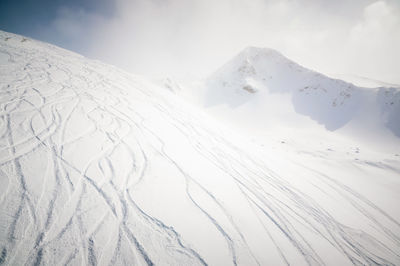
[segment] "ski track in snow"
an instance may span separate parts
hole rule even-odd
[[[6,33],[0,33],[0,53],[8,56],[8,62],[0,62],[0,170],[2,193],[0,200],[0,265],[11,265],[234,265],[301,264],[312,265],[335,264],[376,264],[391,265],[400,264],[400,223],[396,218],[336,177],[308,166],[287,162],[308,175],[307,184],[316,189],[316,196],[308,194],[309,188],[297,187],[292,181],[295,176],[282,175],[272,167],[269,161],[247,149],[245,144],[236,143],[194,111],[190,110],[176,98],[141,80],[117,69],[82,57],[56,47],[30,40],[21,42],[22,37]],[[336,210],[345,208],[361,223],[347,223]],[[153,185],[163,188],[164,177],[174,189],[158,194]],[[177,198],[174,205],[170,205],[169,196]],[[326,201],[318,201],[319,194],[326,196]]]

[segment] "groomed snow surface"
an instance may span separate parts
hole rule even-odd
[[[274,135],[261,144],[227,126],[222,125],[206,113],[188,104],[169,91],[118,69],[50,45],[5,32],[0,32],[0,264],[10,265],[303,265],[400,264],[400,159],[398,154],[371,150],[367,146],[350,146],[355,143],[342,137],[309,139],[310,144],[296,140]]]

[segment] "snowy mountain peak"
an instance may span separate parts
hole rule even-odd
[[[292,83],[298,81],[303,80],[301,73],[311,72],[295,63],[281,54],[280,52],[269,48],[248,47],[224,65],[214,74],[208,79],[208,83],[212,84],[218,83],[235,86],[234,90],[241,91],[239,88],[243,89],[251,87],[253,91],[265,90],[266,89],[276,92],[280,92],[287,91],[293,88]],[[316,75],[320,74],[314,73]]]
[[[234,108],[246,105],[255,106],[257,101],[261,105],[273,105],[273,94],[283,94],[289,96],[289,102],[286,106],[292,105],[295,113],[307,116],[321,124],[327,129],[332,131],[343,127],[350,121],[359,119],[356,117],[365,117],[366,113],[370,114],[371,119],[375,121],[373,127],[379,127],[383,124],[390,129],[396,135],[400,135],[398,127],[393,125],[398,123],[398,119],[394,119],[393,110],[399,107],[389,109],[380,105],[382,101],[378,100],[379,88],[369,89],[358,87],[350,83],[337,79],[330,78],[324,75],[301,66],[287,58],[277,51],[267,48],[247,47],[207,79],[206,86],[205,106],[214,106],[224,104]],[[394,88],[395,92],[389,95],[387,100],[398,106],[397,101],[394,96],[399,90]],[[267,119],[268,115],[263,113],[262,108],[258,110],[250,110],[252,114],[259,114],[262,119]],[[371,127],[371,121],[363,121],[362,124],[368,123]]]
[[[271,48],[263,47],[248,46],[239,53],[239,55],[243,55],[250,59],[261,59],[259,58],[265,59],[269,57],[276,57],[281,56],[279,57],[284,57],[280,52]]]
[[[262,48],[250,46],[243,50],[220,69],[217,72],[214,76],[218,75],[231,74],[237,74],[245,78],[249,76],[256,77],[262,80],[267,77],[271,75],[273,69],[280,65],[283,66],[288,65],[293,66],[295,64],[279,52],[273,49],[267,48]]]

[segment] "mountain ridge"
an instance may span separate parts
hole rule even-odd
[[[383,123],[395,136],[400,136],[400,132],[396,125],[400,124],[400,120],[396,118],[396,114],[400,109],[400,102],[398,98],[400,94],[400,89],[393,87],[389,88],[379,87],[371,89],[356,86],[351,83],[330,77],[303,67],[287,58],[275,49],[250,47],[245,49],[226,63],[207,79],[205,87],[205,97],[204,102],[206,106],[213,106],[223,104],[229,105],[233,110],[257,97],[263,97],[267,105],[270,94],[280,93],[290,95],[292,103],[296,113],[307,116],[321,124],[327,129],[333,131],[339,129],[348,123],[361,112],[366,112],[373,108],[374,118],[379,112],[381,121],[375,121],[376,128]],[[388,109],[387,103],[391,105]]]

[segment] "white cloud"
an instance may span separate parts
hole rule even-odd
[[[365,76],[370,76],[378,79],[382,79],[391,82],[400,82],[400,28],[400,10],[395,6],[391,6],[385,1],[379,1],[370,5],[365,8],[363,18],[351,29],[349,41],[349,48],[353,55],[353,60],[350,64],[354,70],[363,71]]]
[[[116,0],[117,10],[115,17],[106,19],[94,14],[63,14],[57,22],[65,35],[81,35],[70,37],[76,42],[80,41],[88,47],[88,55],[122,67],[135,73],[160,76],[167,75],[180,76],[185,75],[204,76],[210,73],[246,46],[263,46],[275,48],[294,60],[308,67],[327,73],[352,73],[392,82],[400,83],[400,58],[399,6],[395,0],[378,1],[370,0],[336,1],[314,0],[220,0],[216,1],[208,0]]]

